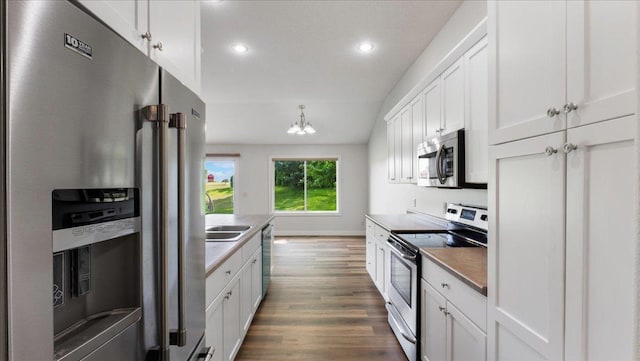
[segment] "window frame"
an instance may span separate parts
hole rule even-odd
[[[205,156],[203,165],[208,161],[234,161],[234,171],[233,178],[234,176],[233,199],[233,215],[239,214],[239,199],[238,194],[236,190],[237,189],[238,181],[240,157],[236,155],[221,155],[207,154]],[[203,193],[205,193],[206,185],[203,185]],[[223,214],[221,213],[214,213],[209,215],[218,214]],[[206,176],[202,178],[204,178],[206,184]],[[202,195],[205,197],[205,194]]]
[[[272,214],[280,216],[341,216],[341,199],[340,195],[341,181],[341,157],[338,155],[328,155],[324,156],[269,156],[269,181],[270,207]],[[280,211],[275,209],[275,161],[327,161],[325,160],[336,161],[336,211],[311,211],[307,210],[297,211]],[[304,175],[305,173],[304,195],[305,209],[307,205],[307,183],[306,178],[307,170],[305,164]]]

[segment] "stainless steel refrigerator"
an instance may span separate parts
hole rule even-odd
[[[0,359],[17,360],[195,360],[211,355],[204,342],[204,214],[202,208],[204,157],[205,107],[199,97],[100,22],[73,3],[65,1],[1,1],[2,63],[2,136],[0,142],[3,160],[0,229],[4,241],[0,251],[0,269],[6,268],[6,277],[0,277],[2,290],[0,320]]]

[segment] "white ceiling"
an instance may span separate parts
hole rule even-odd
[[[408,68],[422,52],[460,4],[459,0],[435,1],[208,1],[202,2],[202,80],[203,98],[207,105],[207,142],[213,144],[365,144],[384,99]],[[317,134],[302,136],[285,134],[288,127],[299,118],[298,104],[304,104],[306,118],[317,130]],[[356,50],[357,43],[370,40],[377,46],[371,54],[363,55]],[[237,41],[248,45],[249,53],[242,55],[234,54],[229,47]]]

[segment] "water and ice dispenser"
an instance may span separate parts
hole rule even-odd
[[[141,300],[140,207],[138,190],[131,188],[114,189],[73,189],[53,190],[52,195],[53,276],[52,301],[54,317],[54,360],[71,360],[82,359],[140,320],[141,314]]]

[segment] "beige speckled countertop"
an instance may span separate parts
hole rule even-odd
[[[208,276],[214,271],[236,251],[238,250],[257,233],[261,231],[265,226],[273,220],[273,215],[228,215],[216,214],[206,216],[205,223],[207,227],[222,225],[249,225],[252,227],[238,241],[232,242],[205,242],[205,266],[206,276]]]

